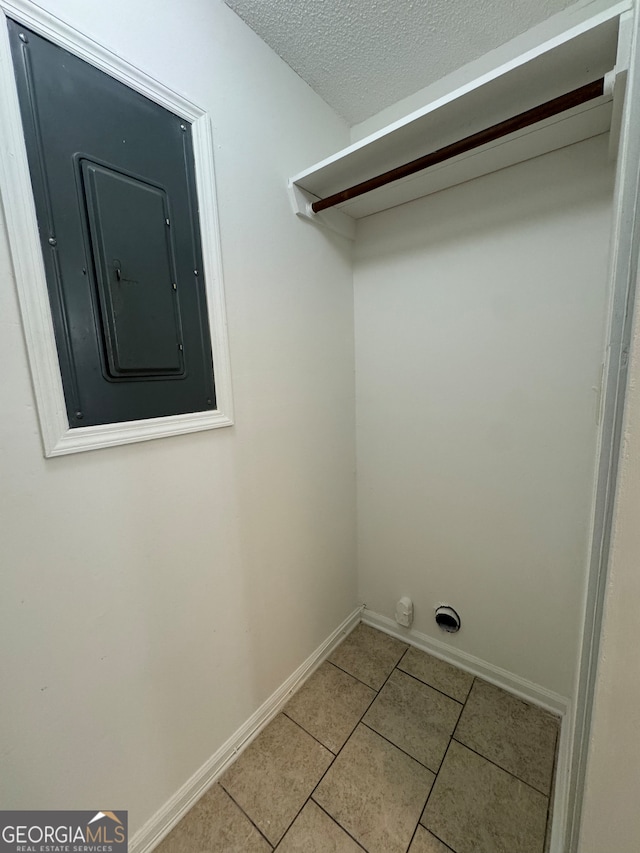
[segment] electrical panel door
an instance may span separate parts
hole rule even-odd
[[[71,428],[215,409],[215,389],[201,253],[190,124],[87,63],[11,20],[9,32],[68,415]]]

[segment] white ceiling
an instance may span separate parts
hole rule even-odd
[[[352,125],[359,122],[511,39],[572,4],[576,0],[224,0],[230,7],[329,104]]]

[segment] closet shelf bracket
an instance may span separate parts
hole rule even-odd
[[[353,218],[338,210],[330,209],[317,213],[313,212],[312,205],[320,199],[291,181],[288,185],[289,196],[293,211],[298,217],[321,225],[330,230],[351,241],[355,241],[356,231],[356,223]]]

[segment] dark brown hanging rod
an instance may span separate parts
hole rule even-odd
[[[507,135],[525,128],[603,95],[604,91],[604,77],[519,114],[515,116],[416,159],[313,203],[310,208],[317,213],[420,171]]]

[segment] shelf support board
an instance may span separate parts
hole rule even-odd
[[[477,148],[515,132],[529,127],[601,96],[605,93],[605,78],[601,78],[471,135],[423,156],[322,199],[312,202],[311,209],[316,214],[401,179],[413,175],[430,167]]]

